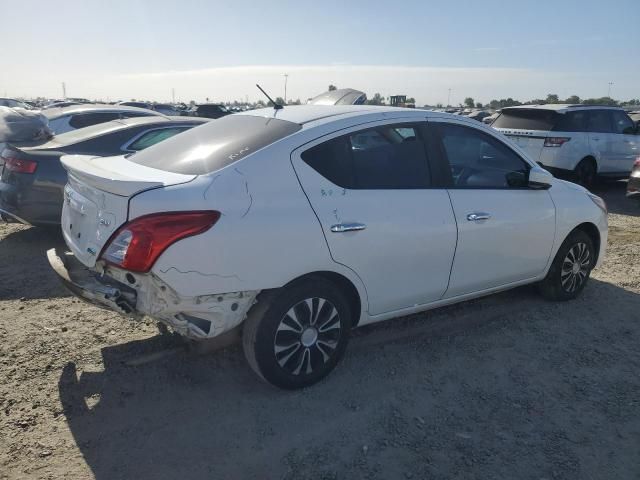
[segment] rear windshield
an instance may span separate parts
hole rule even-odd
[[[507,128],[514,129],[535,130],[548,131],[552,129],[556,120],[557,113],[551,110],[517,109],[511,110],[503,110],[500,116],[494,122],[491,126],[495,128]]]
[[[220,169],[301,129],[301,125],[291,122],[272,118],[244,115],[231,115],[209,122],[166,140],[133,155],[129,158],[132,162],[153,168],[181,174],[206,174]]]

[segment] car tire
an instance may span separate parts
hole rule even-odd
[[[597,179],[597,166],[595,162],[592,158],[583,158],[574,169],[573,178],[574,182],[590,190],[596,183]]]
[[[262,379],[277,387],[285,389],[297,389],[309,386],[321,380],[333,370],[343,355],[347,345],[352,324],[352,315],[346,295],[331,282],[321,277],[310,277],[279,289],[264,292],[258,296],[257,304],[250,311],[243,328],[243,349],[249,365]]]
[[[595,264],[596,253],[592,239],[583,230],[574,230],[565,240],[558,251],[544,280],[538,284],[538,288],[543,297],[549,300],[558,301],[566,301],[576,298],[584,288],[589,278],[591,271]]]

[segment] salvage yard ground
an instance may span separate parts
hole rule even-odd
[[[607,259],[578,300],[566,303],[547,303],[529,287],[357,330],[337,372],[316,386],[300,392],[281,392],[255,379],[237,346],[208,355],[197,354],[173,334],[161,334],[153,322],[135,323],[76,300],[61,287],[47,265],[44,251],[62,241],[54,232],[16,225],[0,225],[0,479],[233,479],[237,478],[506,479],[638,479],[640,470],[640,205],[624,198],[624,184],[608,184],[597,190],[609,203],[610,238]],[[130,365],[159,351],[156,361]]]

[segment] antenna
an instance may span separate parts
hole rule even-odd
[[[268,99],[273,105],[273,108],[276,110],[283,109],[283,106],[277,103],[261,88],[259,84],[256,84],[256,86]]]

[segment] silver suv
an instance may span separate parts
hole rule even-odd
[[[588,187],[592,185],[598,176],[613,178],[625,178],[629,176],[636,158],[639,154],[640,141],[637,127],[624,110],[617,107],[553,104],[551,105],[531,105],[505,108],[491,126],[506,135],[543,167],[556,174],[567,174],[578,183]]]

